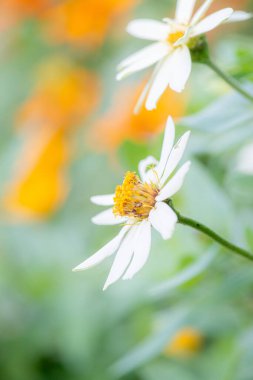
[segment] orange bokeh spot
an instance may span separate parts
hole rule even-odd
[[[91,47],[99,45],[103,42],[108,32],[118,20],[118,17],[124,15],[124,13],[128,11],[136,4],[138,0],[67,0],[57,4],[49,9],[45,16],[45,20],[47,24],[47,29],[50,36],[55,42],[77,44],[85,45]]]
[[[89,136],[89,144],[95,149],[102,151],[112,151],[119,147],[125,139],[131,139],[137,141],[145,141],[157,132],[161,132],[164,128],[168,116],[170,115],[175,118],[183,116],[186,108],[187,97],[186,93],[178,94],[168,88],[159,101],[156,109],[152,111],[147,111],[143,106],[138,114],[133,113],[134,108],[145,83],[144,81],[141,85],[133,87],[124,87],[120,89],[116,95],[112,108],[95,122]]]
[[[98,101],[99,97],[100,88],[98,79],[96,75],[72,64],[64,59],[60,58],[54,58],[45,62],[38,70],[36,83],[34,93],[23,105],[17,115],[17,125],[30,125],[34,126],[40,124],[51,124],[53,126],[63,125],[61,124],[72,126],[79,122],[94,109]]]
[[[202,348],[204,341],[203,337],[199,331],[191,327],[186,327],[177,332],[175,336],[172,339],[167,345],[164,350],[165,355],[172,356],[183,356],[192,354],[197,352]]]
[[[0,31],[2,31],[13,26],[17,22],[24,18],[31,17],[40,17],[41,13],[48,8],[51,4],[53,0],[2,0],[0,3],[0,10],[1,8],[0,17]]]

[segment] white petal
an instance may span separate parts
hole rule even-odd
[[[157,173],[155,168],[148,170],[146,174],[145,181],[145,182],[150,183],[156,184],[158,185],[160,184],[160,180]]]
[[[189,21],[192,15],[193,10],[195,5],[196,0],[177,0],[176,15],[175,17],[178,22],[183,24],[187,24]]]
[[[169,25],[172,30],[173,31],[179,27],[178,22],[176,19],[171,19],[173,18],[164,17],[166,18],[161,19]]]
[[[253,17],[253,14],[251,13],[246,12],[242,11],[234,11],[230,17],[226,21],[226,23],[234,22],[238,22],[247,20]]]
[[[168,44],[160,42],[162,43],[156,43],[149,46],[141,50],[128,58],[120,64],[120,67],[125,67],[117,74],[116,79],[119,80],[137,71],[139,71],[152,65],[160,60],[166,56],[169,52],[171,48]],[[130,64],[126,65],[126,62],[130,62]]]
[[[213,1],[214,0],[206,0],[200,7],[196,12],[193,17],[190,24],[193,25],[195,25],[205,14],[211,5]]]
[[[115,237],[99,250],[94,254],[83,262],[74,268],[73,271],[81,271],[92,267],[98,264],[104,260],[107,257],[113,254],[118,248],[122,239],[127,231],[129,230],[130,226],[124,226],[116,237]]]
[[[159,179],[162,175],[164,170],[170,153],[174,143],[175,135],[175,128],[174,124],[173,119],[169,116],[167,120],[166,126],[164,134],[163,142],[160,160],[158,165],[157,166],[156,170],[159,177]]]
[[[186,147],[190,135],[190,131],[188,131],[181,137],[173,148],[170,155],[165,168],[163,175],[161,179],[161,185],[163,185],[174,170],[178,164],[182,157]]]
[[[173,50],[169,56],[164,58],[163,63],[156,76],[148,94],[146,104],[146,108],[149,110],[156,108],[156,104],[160,97],[163,93],[168,85],[175,91],[180,92],[184,89],[187,80],[190,74],[191,70],[191,58],[189,50],[187,46],[183,45]]]
[[[145,59],[148,55],[148,57],[154,53],[158,48],[158,51],[162,45],[162,49],[163,47],[164,49],[165,43],[161,42],[155,42],[157,43],[153,43],[138,51],[132,54],[128,57],[122,61],[120,63],[117,68],[118,71],[123,69],[128,66],[133,64],[140,60]]]
[[[169,84],[171,73],[171,62],[174,51],[172,51],[172,53],[167,57],[162,60],[161,63],[160,67],[155,76],[152,83],[151,84],[147,97],[145,106],[147,110],[152,110],[156,108],[156,106],[157,102]]]
[[[157,160],[152,156],[148,156],[147,158],[140,161],[139,164],[138,168],[141,180],[144,182],[147,181],[147,171],[146,169],[151,165],[157,165]]]
[[[192,31],[191,36],[193,37],[207,32],[215,28],[222,23],[231,16],[233,12],[233,8],[225,8],[210,15],[205,18],[192,28]]]
[[[157,202],[157,203],[154,209],[152,209],[149,215],[149,220],[154,228],[158,231],[165,240],[169,239],[172,235],[174,231],[175,226],[177,222],[177,216],[173,210],[166,204],[163,202]]]
[[[113,197],[114,199],[115,194],[109,194],[107,195],[102,195],[92,196],[90,199],[92,203],[103,206],[110,206],[114,204]]]
[[[134,109],[134,114],[138,114],[145,101],[147,95],[152,85],[157,73],[159,70],[161,66],[162,60],[157,63],[155,68],[148,82],[144,88],[138,100]]]
[[[113,225],[122,223],[127,219],[125,218],[115,216],[112,210],[114,209],[110,208],[96,215],[91,219],[94,224],[101,225]]]
[[[131,279],[145,264],[149,256],[151,244],[151,226],[149,221],[143,221],[140,225],[138,235],[136,238],[134,249],[134,255],[132,260],[126,272],[123,277],[123,279]]]
[[[150,79],[145,86],[140,96],[139,97],[137,102],[134,108],[134,114],[137,115],[140,111],[143,105],[148,92],[152,83],[152,79]]]
[[[138,19],[130,22],[127,27],[127,32],[132,35],[138,38],[157,41],[155,40],[165,40],[168,35],[171,29],[169,25],[162,22],[150,19]]]
[[[120,246],[115,258],[111,269],[103,289],[104,290],[110,285],[118,280],[123,275],[131,260],[133,255],[135,240],[136,242],[136,236],[138,232],[139,225],[135,225],[137,226],[133,226],[125,237],[123,241]]]
[[[173,66],[174,64],[173,74],[170,81],[170,85],[171,89],[177,92],[182,92],[185,87],[187,81],[190,75],[191,71],[192,62],[191,61],[191,57],[189,49],[186,45],[183,45],[178,48],[177,48],[175,53],[174,55]]]
[[[184,179],[190,167],[190,162],[188,161],[179,169],[160,192],[158,196],[156,197],[156,201],[162,201],[169,198],[175,194],[177,192],[178,192],[183,184]]]

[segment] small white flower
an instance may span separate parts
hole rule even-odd
[[[192,16],[196,0],[177,0],[175,19],[165,18],[163,22],[149,19],[138,19],[133,21],[128,24],[127,29],[128,33],[138,38],[149,40],[154,42],[148,46],[130,56],[121,62],[118,68],[119,72],[116,78],[119,80],[131,74],[156,64],[153,74],[146,86],[142,94],[136,107],[136,113],[146,98],[146,108],[150,110],[154,109],[160,97],[168,86],[174,91],[179,92],[183,90],[191,72],[191,57],[188,45],[192,39],[213,29],[222,23],[227,22],[243,21],[249,19],[252,15],[242,11],[235,11],[231,8],[225,8],[203,18],[211,4],[214,0],[206,0],[193,16]]]
[[[123,224],[119,234],[93,255],[72,270],[77,271],[86,269],[98,264],[107,257],[113,254],[117,251],[112,267],[104,287],[104,289],[121,278],[126,279],[130,279],[141,269],[148,259],[151,243],[151,227],[154,227],[161,235],[163,239],[168,239],[172,236],[177,220],[177,215],[165,201],[176,193],[182,186],[185,176],[189,169],[190,165],[189,161],[180,167],[172,177],[172,175],[184,153],[190,133],[189,131],[185,133],[173,147],[175,135],[175,129],[173,121],[170,117],[166,126],[162,148],[161,156],[158,163],[154,157],[150,156],[139,162],[139,177],[133,172],[127,172],[122,185],[117,186],[114,194],[97,196],[91,198],[92,202],[99,205],[112,207],[92,218],[93,223],[100,225],[108,225]]]

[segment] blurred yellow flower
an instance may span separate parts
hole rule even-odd
[[[23,218],[37,218],[44,217],[49,213],[54,211],[65,199],[68,187],[65,177],[65,169],[70,156],[71,145],[70,140],[71,134],[76,126],[94,110],[99,98],[99,87],[97,77],[83,69],[74,66],[63,60],[57,58],[43,64],[38,73],[38,79],[33,94],[21,107],[17,115],[17,126],[24,129],[26,140],[18,160],[18,165],[15,175],[8,187],[4,201],[5,208],[14,215]]]
[[[164,354],[167,356],[185,356],[190,355],[197,352],[202,348],[204,341],[202,334],[197,329],[190,327],[185,327],[177,332],[170,342],[167,345],[164,349]]]
[[[65,0],[57,4],[49,9],[45,16],[45,19],[50,37],[57,41],[55,42],[85,45],[91,47],[100,45],[104,40],[108,32],[112,27],[118,21],[118,17],[124,15],[124,13],[130,10],[139,0]]]
[[[138,114],[133,114],[133,108],[143,88],[143,82],[139,85],[134,87],[130,86],[124,86],[117,92],[111,109],[104,115],[96,121],[90,133],[89,140],[92,147],[99,150],[106,151],[112,151],[118,147],[124,140],[129,139],[143,142],[156,133],[162,131],[168,115],[170,115],[174,118],[183,116],[186,108],[187,98],[186,94],[178,94],[169,89],[165,93],[159,102],[159,107],[152,111],[148,112],[143,105]]]

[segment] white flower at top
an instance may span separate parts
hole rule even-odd
[[[90,199],[94,204],[112,207],[92,218],[93,223],[100,225],[110,225],[123,224],[119,234],[93,255],[72,270],[76,271],[80,271],[97,265],[107,257],[117,252],[107,280],[104,286],[104,289],[121,278],[126,279],[130,279],[141,269],[148,259],[151,245],[151,227],[157,230],[161,235],[163,239],[168,239],[172,236],[177,220],[177,216],[173,209],[165,202],[171,197],[180,189],[183,183],[185,176],[189,169],[190,165],[189,161],[184,164],[174,173],[186,147],[190,132],[186,132],[179,140],[174,147],[175,129],[173,121],[170,117],[166,126],[162,148],[161,155],[159,162],[151,156],[139,162],[139,176],[133,172],[127,172],[122,185],[117,186],[114,194],[106,195],[94,196]]]
[[[249,19],[252,15],[242,11],[235,11],[231,8],[224,8],[206,17],[204,17],[213,0],[206,0],[193,16],[193,10],[197,0],[177,0],[175,19],[166,18],[162,21],[158,21],[150,19],[138,19],[130,22],[127,27],[128,33],[138,38],[153,41],[153,43],[130,56],[121,62],[118,68],[117,80],[119,80],[131,74],[156,64],[154,71],[142,94],[136,107],[136,112],[144,102],[148,110],[154,109],[160,97],[168,86],[173,90],[180,93],[184,88],[190,74],[192,65],[190,51],[188,46],[194,38],[207,32],[215,28],[222,23],[227,22],[243,21]]]

